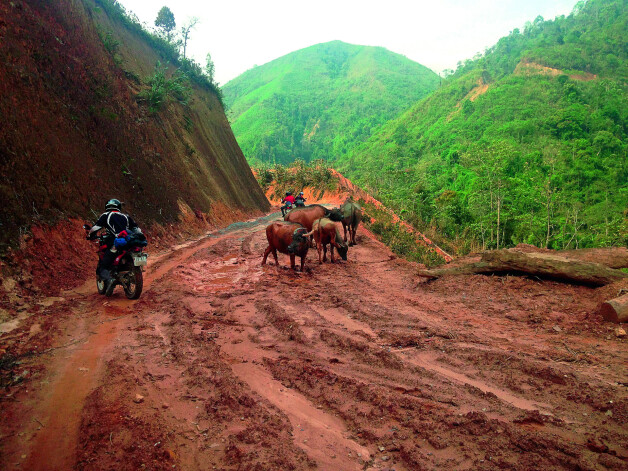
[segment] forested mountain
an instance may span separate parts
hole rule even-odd
[[[225,85],[223,91],[235,135],[244,153],[251,163],[287,163],[299,158],[306,160],[344,156],[355,144],[367,140],[374,128],[395,117],[418,100],[426,96],[438,86],[439,78],[434,72],[400,55],[379,47],[359,46],[333,41],[297,51],[250,70]]]
[[[578,3],[571,14],[546,22],[540,16],[520,31],[516,29],[478,57],[460,64],[456,72],[434,93],[382,128],[365,143],[346,155],[337,155],[336,164],[339,170],[374,193],[383,202],[398,209],[421,230],[429,227],[456,242],[457,249],[462,252],[475,248],[494,248],[523,242],[556,248],[627,243],[628,169],[628,122],[627,77],[628,13],[625,0],[593,0]]]

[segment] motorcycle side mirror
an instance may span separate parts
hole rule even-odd
[[[91,226],[87,224],[84,224],[83,227],[85,230],[90,230],[91,228]]]

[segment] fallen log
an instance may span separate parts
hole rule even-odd
[[[454,275],[460,275],[483,274],[491,273],[495,272],[493,265],[479,261],[481,262],[476,262],[452,266],[448,266],[441,268],[437,268],[421,270],[418,271],[419,276],[434,279],[441,277],[439,276]]]
[[[628,268],[628,248],[624,247],[607,247],[579,249],[561,250],[553,250],[541,248],[528,244],[519,244],[515,247],[507,250],[526,253],[548,253],[562,256],[571,259],[601,264],[611,268],[619,269],[620,268]]]
[[[621,268],[628,268],[628,248],[624,247],[605,247],[603,248],[592,248],[572,250],[562,250],[557,252],[557,254],[572,259],[592,262],[604,265],[610,268],[618,269]]]
[[[499,250],[484,253],[479,262],[456,266],[419,271],[418,275],[430,278],[436,278],[446,275],[503,273],[522,273],[528,275],[545,277],[590,285],[602,286],[628,277],[628,274],[618,270],[612,269],[600,264],[575,260],[552,253],[546,253],[536,252],[526,253],[510,250]]]
[[[601,306],[599,312],[604,318],[605,320],[617,323],[628,322],[628,294],[616,298],[605,302]]]

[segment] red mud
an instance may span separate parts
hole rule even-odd
[[[127,301],[118,289],[110,299],[97,296],[90,280],[86,285],[28,309],[16,330],[0,336],[0,408],[0,469],[73,469],[298,470],[549,469],[626,469],[628,465],[628,352],[622,339],[593,312],[611,288],[596,289],[517,277],[447,277],[428,283],[415,276],[416,266],[399,259],[361,227],[358,231],[358,245],[349,249],[348,262],[319,265],[311,252],[303,274],[286,269],[287,256],[280,257],[281,267],[259,265],[266,242],[264,228],[277,214],[188,243],[150,261],[145,291],[139,301]]]
[[[8,311],[14,311],[17,306],[27,304],[27,299],[37,295],[56,296],[62,291],[77,287],[84,282],[86,272],[93,268],[93,259],[91,255],[95,250],[94,243],[85,240],[85,233],[82,227],[86,221],[71,219],[52,226],[44,224],[31,226],[29,234],[23,235],[19,246],[0,259],[0,273],[2,280],[0,287],[0,307]],[[180,204],[179,222],[165,226],[157,224],[143,228],[150,243],[150,252],[160,251],[182,241],[205,234],[209,231],[261,213],[257,212],[246,213],[229,207],[220,202],[214,202],[209,213],[194,212],[187,206]],[[0,323],[15,315],[16,312],[8,312],[8,316],[0,316]]]

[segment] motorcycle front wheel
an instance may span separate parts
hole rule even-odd
[[[143,274],[140,267],[133,267],[127,276],[126,284],[124,282],[124,290],[125,294],[128,299],[137,299],[140,297],[143,287]]]

